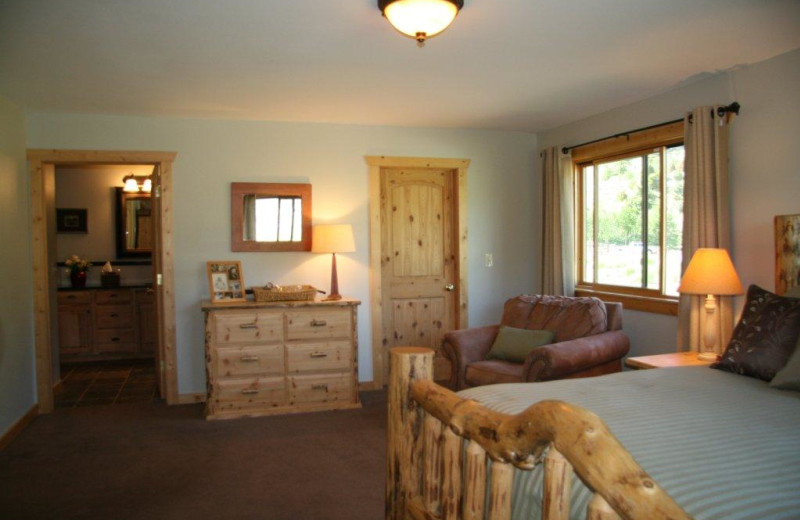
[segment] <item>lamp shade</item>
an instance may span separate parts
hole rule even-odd
[[[133,174],[124,177],[123,180],[124,186],[123,191],[127,192],[134,193],[139,191],[139,187],[137,182]]]
[[[348,224],[341,224],[337,225],[315,225],[312,229],[312,252],[319,253],[346,253],[355,251],[354,236],[352,226]]]
[[[725,249],[711,248],[700,248],[694,254],[681,280],[678,292],[686,294],[711,295],[738,295],[744,292],[740,281],[728,253]]]
[[[378,4],[380,9],[392,26],[402,33],[422,43],[428,38],[435,36],[445,30],[452,22],[463,5],[463,0],[379,0]]]

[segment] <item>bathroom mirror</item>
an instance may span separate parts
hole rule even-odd
[[[153,227],[151,198],[149,193],[131,193],[125,192],[120,188],[116,188],[116,241],[118,258],[131,257],[149,257],[152,251],[153,243]]]
[[[235,252],[266,252],[311,251],[311,185],[290,183],[231,183],[231,250]]]

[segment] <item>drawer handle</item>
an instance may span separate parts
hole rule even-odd
[[[314,352],[310,354],[311,359],[312,358],[324,358],[328,356],[328,353]]]
[[[323,390],[327,392],[328,390],[328,385],[326,384],[319,384],[315,385],[312,385],[312,390]]]
[[[313,320],[310,322],[310,326],[315,327],[322,327],[327,325],[327,324],[326,320]]]
[[[113,342],[119,342],[120,340],[120,338],[118,337],[112,337],[111,340]]]
[[[111,313],[110,316],[111,317],[115,318],[119,316],[119,315],[115,313]]]
[[[247,395],[256,394],[260,392],[258,391],[260,390],[252,388],[254,389],[245,389],[241,390],[241,394]]]
[[[76,295],[68,295],[67,298],[70,299],[75,299],[76,297]]]
[[[245,355],[240,357],[240,361],[243,362],[247,363],[252,362],[256,362],[259,360],[259,356],[253,355]]]
[[[258,327],[256,323],[254,321],[253,323],[241,324],[239,326],[240,329],[255,329]]]
[[[119,296],[116,294],[112,293],[107,296],[110,298],[116,298]]]

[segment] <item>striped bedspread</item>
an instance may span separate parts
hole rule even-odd
[[[542,399],[558,399],[584,407],[599,415],[645,470],[691,515],[698,519],[800,519],[800,393],[772,389],[762,381],[704,367],[681,367],[618,373],[602,377],[539,383],[493,385],[460,391],[461,396],[477,400],[498,411],[515,414]],[[540,518],[542,465],[532,471],[515,473],[513,519]],[[571,518],[584,519],[590,493],[576,477],[573,485]]]

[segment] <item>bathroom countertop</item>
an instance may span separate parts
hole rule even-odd
[[[118,286],[110,286],[88,285],[84,287],[60,286],[56,289],[59,291],[75,291],[98,290],[105,290],[128,289],[153,288],[153,283],[138,283],[124,284],[124,283]]]

